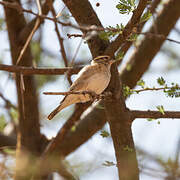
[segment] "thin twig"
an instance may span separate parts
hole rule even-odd
[[[61,36],[60,32],[58,28],[58,25],[56,21],[54,21],[55,29],[58,39],[61,53],[65,66],[66,67],[68,67],[68,61],[64,45],[63,40],[64,40]],[[57,18],[55,10],[52,3],[51,4],[51,11],[53,15],[54,18]],[[71,74],[67,72],[66,74],[67,76],[68,81],[70,85],[72,84],[71,75]],[[58,17],[60,16],[59,14]]]
[[[153,33],[147,32],[138,32],[135,34],[146,35],[144,36],[154,37],[154,36],[158,38],[159,38],[172,42],[179,44],[180,44],[180,41],[175,40],[168,38],[167,39],[164,35],[160,34]]]
[[[63,42],[63,38],[61,36],[60,32],[58,28],[57,22],[55,21],[54,20],[55,29],[58,39],[59,43],[62,56],[64,61],[65,67],[68,67],[68,63],[67,56],[65,50],[64,43]],[[54,18],[56,19],[56,14],[55,10],[53,6],[53,4],[51,4],[51,10]]]
[[[5,106],[7,109],[11,109],[9,108],[11,107],[16,110],[17,110],[17,107],[13,104],[6,98],[4,96],[0,91],[0,96],[5,102]]]
[[[67,36],[70,40],[71,37],[83,37],[83,35],[81,34],[67,34]]]
[[[68,26],[73,28],[76,29],[86,31],[120,31],[115,29],[117,28],[106,28],[95,26],[84,26],[82,25],[80,26],[73,24],[70,22],[67,23],[59,21],[59,20],[56,19],[58,18],[52,18],[44,15],[40,15],[36,13],[33,12],[33,11],[22,8],[22,7],[15,3],[4,2],[0,1],[0,5],[1,4],[5,6],[9,6],[7,7],[12,8],[18,10],[20,12],[30,13],[31,14],[37,17],[44,19],[53,21],[64,26]],[[162,35],[160,34],[159,33],[158,36],[163,36],[161,37],[166,39],[164,40],[166,40],[176,43],[180,44],[180,42],[169,38],[166,38]],[[109,51],[108,49],[107,52]],[[154,34],[156,35],[158,34],[156,34]],[[128,30],[129,32],[129,29]],[[152,34],[153,36],[153,33]]]
[[[180,117],[180,111],[164,111],[163,115],[161,112],[157,111],[149,111],[151,110],[145,111],[135,110],[131,110],[129,111],[132,117],[133,117],[132,119],[134,120],[136,118],[151,118],[155,119],[162,118],[175,118],[179,119]]]
[[[37,18],[36,22],[33,29],[32,30],[26,41],[25,45],[23,47],[17,60],[16,65],[18,65],[20,61],[21,60],[23,55],[27,48],[34,34],[38,28],[40,24],[40,18]],[[41,16],[42,15],[42,11],[41,7],[40,2],[39,0],[36,0],[36,2],[38,9],[38,15]]]
[[[66,7],[65,5],[62,10],[56,15],[56,18],[60,18],[58,17],[62,16],[62,13]]]
[[[156,87],[151,88],[147,87],[143,89],[137,89],[139,90],[133,89],[132,92],[134,92],[139,93],[145,91],[153,91],[166,90],[171,90],[171,89],[176,87],[172,86],[171,87],[167,87],[155,88]],[[176,89],[178,89],[177,87]]]
[[[94,98],[96,98],[96,99],[100,97],[102,95],[99,95],[92,91],[70,91],[66,92],[43,92],[43,94],[48,95],[65,95],[76,94],[80,94],[84,95],[87,94]]]

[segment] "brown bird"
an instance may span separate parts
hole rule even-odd
[[[90,65],[85,66],[78,74],[78,76],[74,83],[71,86],[69,91],[72,92],[77,92],[88,91],[93,92],[98,95],[102,93],[106,88],[110,82],[111,74],[110,70],[111,66],[116,60],[111,59],[110,56],[104,55],[106,56],[99,56],[92,60]],[[50,120],[59,112],[66,107],[73,104],[78,103],[82,103],[90,101],[93,97],[89,94],[69,94],[64,97],[59,106],[48,115],[48,119]]]

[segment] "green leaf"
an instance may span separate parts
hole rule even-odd
[[[116,7],[119,11],[121,14],[125,14],[128,13],[128,14],[133,11],[136,7],[135,4],[135,0],[120,0],[120,1],[116,6]]]
[[[156,119],[151,118],[147,118],[147,121],[154,121]]]
[[[118,60],[123,59],[124,55],[124,52],[120,50],[120,51],[117,52],[116,59]]]
[[[18,111],[16,110],[17,109],[11,108],[10,113],[13,118],[14,122],[17,123],[18,123]]]
[[[111,166],[115,166],[117,164],[113,163],[115,162],[105,161],[102,165],[109,167]]]
[[[126,65],[126,70],[129,71],[132,69],[132,65],[130,63]]]
[[[129,38],[128,37],[127,41],[132,41],[132,42],[137,40],[138,35],[136,34],[131,34]]]
[[[103,105],[99,104],[97,104],[96,107],[98,109],[105,109],[105,107]]]
[[[3,151],[7,154],[11,155],[15,155],[16,153],[17,152],[13,149],[7,148],[3,148]]]
[[[169,90],[164,90],[164,91],[168,97],[175,98],[173,97],[177,98],[180,97],[180,86],[178,84],[172,83],[171,82],[172,86]]]
[[[140,20],[140,23],[148,21],[152,15],[150,11],[148,10],[147,12],[143,14]]]
[[[71,127],[71,131],[74,132],[76,131],[76,125],[75,125]]]
[[[132,93],[133,95],[133,91],[129,88],[131,87],[125,86],[123,86],[123,93],[124,97],[127,97],[131,95]]]
[[[166,82],[163,77],[159,77],[157,80],[157,83],[162,86],[165,85]]]
[[[131,148],[127,145],[123,148],[124,151],[133,152],[133,149]]]
[[[164,109],[165,108],[161,105],[157,106],[156,107],[161,114],[162,112],[163,116],[165,114]]]
[[[137,85],[143,87],[141,88],[145,88],[145,81],[143,80],[139,80],[137,83]]]
[[[0,132],[3,131],[7,123],[6,122],[4,115],[1,115],[0,118]]]
[[[103,31],[105,32],[101,32],[100,31],[99,36],[102,40],[108,41],[109,40],[109,36],[107,32]]]
[[[107,137],[111,136],[110,135],[109,132],[108,132],[104,130],[102,130],[100,135],[104,138]]]

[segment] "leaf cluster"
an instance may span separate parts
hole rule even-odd
[[[171,83],[171,87],[168,87],[168,86],[165,80],[161,77],[157,79],[158,84],[161,86],[163,86],[164,90],[163,90],[167,97],[171,97],[171,98],[175,97],[176,98],[180,97],[180,88],[179,84],[173,82]]]
[[[120,24],[117,24],[116,27],[108,26],[105,31],[99,33],[99,37],[104,40],[109,41],[107,40],[111,39],[117,35],[122,34],[122,33],[124,29],[124,25],[122,24],[118,25]]]
[[[135,4],[135,0],[120,0],[118,4],[117,3],[116,7],[119,11],[121,14],[126,14],[127,13],[128,14],[133,11],[134,11],[136,7]]]

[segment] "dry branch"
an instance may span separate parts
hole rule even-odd
[[[131,110],[130,113],[132,117],[133,121],[136,118],[153,118],[151,119],[165,118],[180,119],[180,111],[164,111],[164,114],[160,113],[162,112],[156,111],[149,111],[151,110],[145,111],[135,110]]]
[[[38,68],[22,66],[10,65],[8,65],[0,64],[0,70],[14,73],[19,73],[25,75],[61,75],[68,71],[72,74],[77,74],[80,70],[82,67],[73,68],[69,67],[63,68]]]

